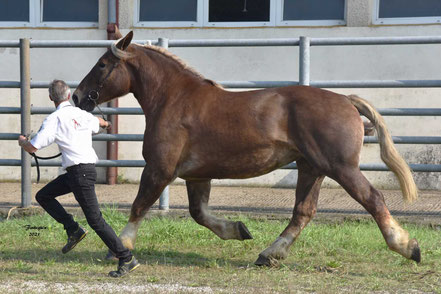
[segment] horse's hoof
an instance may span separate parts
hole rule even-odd
[[[251,234],[243,222],[239,221],[237,223],[239,232],[242,240],[253,239],[253,236],[252,238]]]
[[[113,261],[114,260],[118,260],[115,255],[114,255],[112,251],[108,250],[108,251],[105,257],[105,260]]]
[[[278,260],[274,258],[270,257],[263,256],[262,254],[259,254],[258,258],[255,262],[254,264],[257,266],[258,266],[277,267],[280,264]]]
[[[258,266],[271,266],[271,264],[269,258],[266,257],[260,254],[259,254],[258,258],[255,262],[254,264]]]
[[[410,259],[416,261],[414,262],[420,263],[421,259],[421,251],[419,247],[418,242],[415,240],[417,239],[413,239],[409,242],[412,242],[412,248],[413,246],[412,253]]]

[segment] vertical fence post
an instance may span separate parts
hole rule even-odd
[[[27,135],[30,134],[30,118],[31,114],[30,107],[30,40],[25,38],[26,39],[20,39],[20,90],[21,122],[21,134]],[[21,149],[21,199],[22,207],[29,207],[31,204],[31,156],[23,149]]]
[[[299,84],[309,86],[310,82],[310,41],[309,37],[307,37],[301,36],[299,42]]]
[[[159,209],[162,210],[168,210],[169,208],[169,185],[168,187],[167,185],[161,194],[159,201]],[[162,47],[163,48],[168,49],[168,39],[164,38],[159,38],[158,41],[158,46]]]

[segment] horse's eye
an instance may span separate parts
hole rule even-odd
[[[97,65],[101,68],[104,68],[106,65],[102,62],[101,62]]]

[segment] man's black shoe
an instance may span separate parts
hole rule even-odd
[[[119,265],[116,271],[113,271],[109,272],[109,276],[114,277],[114,278],[121,277],[131,272],[137,268],[140,264],[139,263],[135,258],[133,255],[132,258],[129,262],[119,262]]]
[[[86,236],[87,232],[85,229],[80,226],[75,232],[68,236],[68,240],[66,245],[62,248],[62,253],[65,254],[71,250]]]

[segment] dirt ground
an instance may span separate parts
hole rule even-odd
[[[261,217],[278,218],[290,218],[295,199],[295,189],[287,189],[260,187],[235,187],[213,186],[211,193],[209,205],[213,212],[219,214],[243,214]],[[383,193],[387,204],[391,212],[396,218],[412,222],[441,225],[441,191],[420,191],[419,198],[416,202],[409,204],[404,204],[400,191],[390,190],[384,190]],[[364,209],[342,189],[322,189],[320,195],[318,206],[318,212],[315,220],[322,220],[369,217]],[[99,202],[103,205],[115,206],[124,211],[128,211],[137,194],[138,184],[105,185],[97,184],[96,189]],[[0,217],[5,218],[8,214],[13,215],[20,212],[20,209],[13,208],[21,206],[21,188],[20,183],[0,183]],[[188,203],[185,185],[171,185],[169,202],[170,206],[169,214],[188,215]],[[68,209],[79,210],[72,193],[58,198]],[[32,184],[32,205],[39,207],[35,200],[35,194],[45,184]],[[159,213],[158,202],[152,208],[152,214]]]

